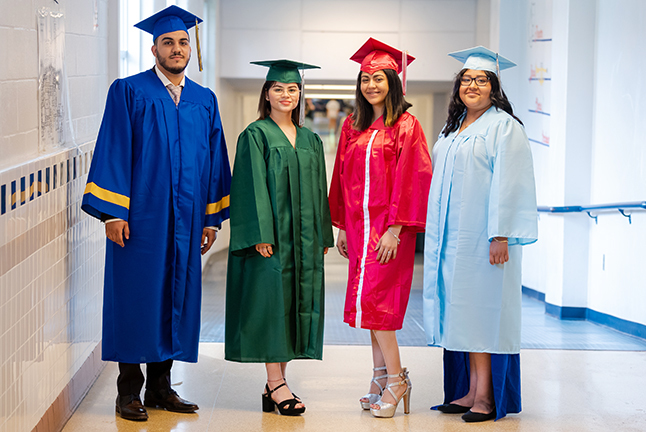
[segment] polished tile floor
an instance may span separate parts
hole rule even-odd
[[[447,415],[428,410],[430,406],[442,402],[441,349],[425,347],[401,347],[402,363],[410,368],[413,385],[411,415],[404,415],[401,405],[393,419],[377,419],[360,409],[357,399],[366,392],[370,374],[370,349],[366,346],[325,346],[323,361],[296,361],[287,369],[291,388],[306,402],[307,410],[303,416],[295,418],[283,417],[278,414],[262,413],[260,395],[265,379],[262,365],[230,363],[223,360],[223,345],[219,343],[201,343],[198,364],[177,364],[173,369],[173,380],[180,395],[201,405],[197,414],[188,415],[150,409],[147,423],[130,422],[114,416],[116,366],[110,363],[66,426],[64,432],[118,431],[123,432],[154,431],[240,431],[288,432],[293,431],[375,432],[384,431],[467,431],[480,430],[544,432],[549,431],[646,431],[646,406],[643,399],[646,386],[646,352],[527,350],[522,352],[523,413],[476,425],[463,423],[459,416]]]
[[[525,349],[559,349],[635,351],[646,350],[646,340],[634,337],[588,321],[578,320],[560,320],[544,313],[544,303],[527,296],[523,296],[522,335],[521,346]],[[365,345],[370,343],[369,331],[351,328],[343,322],[343,310],[347,277],[347,261],[333,249],[326,257],[326,314],[325,345]],[[224,309],[226,266],[226,251],[212,257],[204,273],[204,288],[201,342],[224,342]],[[422,253],[417,253],[411,295],[403,327],[398,333],[398,340],[401,346],[426,346],[422,315],[422,276],[423,260]]]
[[[523,413],[511,415],[495,423],[464,424],[459,417],[430,411],[428,407],[442,402],[442,349],[426,347],[421,324],[421,268],[418,263],[407,318],[399,336],[403,364],[410,369],[413,385],[411,415],[404,415],[402,406],[393,419],[377,419],[359,409],[358,399],[368,388],[371,363],[367,332],[352,329],[341,322],[346,263],[332,250],[327,260],[326,336],[323,361],[294,361],[287,370],[291,387],[306,403],[307,411],[303,416],[294,418],[262,413],[260,396],[265,378],[263,365],[231,363],[223,360],[223,285],[226,269],[226,254],[221,254],[210,261],[204,276],[203,329],[198,364],[176,363],[173,369],[173,384],[181,396],[199,404],[201,408],[196,414],[184,415],[149,409],[149,420],[144,423],[129,422],[114,416],[116,365],[110,362],[65,428],[63,432],[138,431],[285,431],[441,431],[482,430],[512,431],[646,431],[646,406],[643,401],[646,387],[646,354],[644,341],[586,322],[561,321],[544,315],[541,303],[528,298],[523,303],[523,328],[522,375]]]

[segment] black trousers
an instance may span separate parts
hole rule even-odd
[[[117,381],[118,394],[121,396],[132,395],[140,395],[144,382],[146,383],[146,389],[153,391],[167,391],[171,389],[170,372],[174,360],[167,360],[162,362],[146,363],[146,380],[144,377],[140,364],[119,363],[119,374]]]

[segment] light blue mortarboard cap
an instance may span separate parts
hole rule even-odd
[[[191,13],[177,6],[172,5],[139,22],[134,26],[153,35],[153,42],[159,36],[166,33],[182,30],[188,33],[188,29],[192,28],[197,23],[201,23],[203,20]]]
[[[448,55],[464,63],[463,69],[480,70],[490,71],[498,74],[500,70],[508,69],[517,65],[508,59],[489,49],[482,46],[479,46],[463,50],[450,53]]]

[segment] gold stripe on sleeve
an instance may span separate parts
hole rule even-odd
[[[94,183],[88,183],[85,189],[84,194],[91,194],[104,201],[112,203],[129,209],[130,198],[124,195],[120,194],[104,189],[100,187]]]
[[[208,204],[206,210],[206,215],[216,214],[217,213],[228,207],[229,207],[229,202],[230,196],[228,195],[224,197],[221,200],[216,203]]]

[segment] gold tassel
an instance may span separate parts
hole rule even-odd
[[[200,44],[199,35],[198,21],[196,17],[195,26],[195,31],[197,48],[199,71],[202,72],[203,70],[203,66],[202,61]]]

